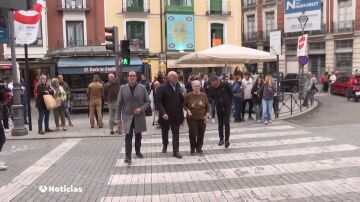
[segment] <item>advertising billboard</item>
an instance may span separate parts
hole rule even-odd
[[[9,39],[8,34],[9,36],[7,25],[7,14],[6,9],[1,9],[0,7],[0,44],[3,43],[8,43]]]
[[[298,18],[303,12],[309,19],[306,24],[304,31],[320,30],[321,28],[321,0],[284,0],[284,10],[285,8],[284,17],[284,24],[285,22],[284,31],[285,33],[294,32],[298,32],[302,31],[301,25],[298,19]]]
[[[193,51],[195,47],[194,42],[194,17],[193,15],[171,14],[167,14],[166,16],[166,20],[167,42],[167,50],[170,51]]]

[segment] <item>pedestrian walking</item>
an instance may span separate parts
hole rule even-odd
[[[73,124],[71,118],[70,110],[71,94],[71,90],[67,82],[64,81],[63,75],[58,75],[58,80],[61,87],[62,85],[62,87],[66,93],[66,101],[64,103],[65,116],[68,121],[70,127],[73,127]]]
[[[2,124],[4,128],[5,133],[9,133],[10,132],[9,125],[9,120],[11,109],[10,111],[11,103],[11,97],[12,99],[11,91],[7,86],[5,80],[0,80],[0,91],[3,92],[5,99],[3,103],[1,103],[2,107]]]
[[[182,157],[179,152],[179,129],[184,120],[183,106],[184,102],[184,97],[181,91],[177,73],[171,70],[168,74],[167,80],[165,83],[161,84],[157,91],[157,96],[156,105],[159,110],[159,123],[161,127],[162,135],[162,139],[163,147],[162,152],[165,153],[167,152],[168,140],[168,134],[170,127],[172,132],[173,156],[180,159]]]
[[[89,98],[89,102],[90,104],[89,108],[90,113],[89,111],[90,124],[91,128],[94,128],[95,121],[94,120],[95,116],[95,112],[97,115],[97,119],[98,127],[101,128],[103,127],[102,116],[102,92],[103,86],[100,82],[100,78],[98,75],[94,75],[93,80],[93,82],[89,84],[87,91],[87,94]]]
[[[120,86],[120,82],[119,78],[116,78],[114,74],[110,73],[109,75],[108,73],[108,81],[104,86],[104,90],[103,94],[106,102],[108,103],[109,115],[109,120],[110,134],[115,134],[115,132],[116,132],[120,134],[122,131],[121,124],[117,124],[117,122],[115,118],[116,112],[117,100],[119,92]],[[117,126],[117,131],[114,131],[114,126]]]
[[[272,109],[273,105],[273,98],[275,94],[276,90],[271,75],[267,75],[265,78],[264,84],[260,90],[259,93],[262,98],[262,106],[264,123],[267,125],[268,123],[272,123],[271,114]]]
[[[60,126],[59,121],[61,121],[61,127],[63,128],[63,132],[67,130],[65,124],[65,106],[64,106],[67,99],[65,90],[64,90],[62,86],[60,86],[58,79],[54,78],[51,82],[51,87],[54,92],[54,98],[56,102],[56,106],[57,106],[53,111],[56,128],[55,131],[59,131],[60,130]]]
[[[54,95],[54,92],[47,83],[47,76],[45,75],[41,75],[39,79],[37,88],[36,93],[37,91],[36,103],[36,107],[38,110],[39,115],[38,122],[38,133],[42,135],[46,133],[44,132],[52,132],[54,131],[49,128],[49,118],[50,110],[48,110],[45,104],[43,96],[46,95],[50,95],[48,94]],[[42,127],[43,121],[45,125],[45,131],[43,131]]]
[[[141,79],[139,83],[140,84],[144,85],[148,93],[149,96],[151,92],[151,89],[149,81],[148,82],[144,74],[141,74]]]
[[[1,153],[4,144],[6,140],[6,138],[4,128],[2,122],[3,116],[3,112],[2,114],[3,107],[6,101],[5,93],[4,89],[1,89],[0,87],[0,151]],[[7,168],[6,163],[2,161],[0,161],[0,171],[6,170]],[[5,83],[2,79],[0,82],[1,84]]]
[[[241,83],[241,77],[237,76],[236,75],[234,82],[232,86],[232,90],[234,99],[233,100],[235,111],[235,118],[234,122],[240,122],[244,121],[243,117],[242,116],[242,112],[244,100],[244,89]]]
[[[262,96],[259,92],[259,91],[262,87],[264,83],[262,78],[260,75],[256,80],[253,86],[251,93],[252,93],[254,108],[256,116],[256,121],[259,122],[261,121],[262,113],[262,105],[261,107]]]
[[[126,134],[125,141],[125,148],[126,156],[124,162],[127,163],[131,163],[132,143],[133,133],[135,133],[135,146],[136,156],[139,158],[144,158],[140,151],[141,146],[142,132],[146,131],[146,125],[145,110],[150,107],[151,103],[148,93],[144,85],[138,85],[136,79],[136,72],[130,71],[128,75],[128,84],[121,86],[120,89],[117,101],[118,116],[118,123],[122,122],[124,126],[124,130]]]
[[[250,76],[250,73],[246,72],[248,73],[245,73],[245,78],[242,79],[242,86],[244,90],[244,102],[242,112],[242,116],[245,121],[245,116],[246,106],[248,103],[248,120],[253,120],[252,114],[253,102],[251,91],[253,86],[253,80]]]
[[[218,145],[221,146],[225,144],[225,148],[227,148],[231,145],[229,140],[230,136],[230,119],[232,103],[233,95],[232,91],[228,83],[222,82],[220,80],[218,76],[214,75],[210,78],[210,81],[211,85],[209,88],[208,93],[209,91],[209,96],[214,102],[215,103],[218,120],[219,139],[220,139]],[[225,143],[224,140],[224,127],[225,129]]]
[[[184,104],[184,108],[187,113],[187,121],[189,129],[190,149],[191,155],[195,155],[195,149],[198,154],[203,154],[202,147],[203,145],[204,135],[209,114],[209,103],[206,95],[201,92],[201,82],[196,80],[192,82],[192,86],[193,90],[192,92],[186,94]]]

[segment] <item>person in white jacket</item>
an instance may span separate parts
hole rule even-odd
[[[242,86],[244,90],[244,102],[242,112],[242,116],[244,120],[245,118],[245,111],[247,103],[249,104],[249,112],[248,120],[253,120],[252,115],[253,102],[252,95],[251,91],[253,87],[253,81],[251,77],[250,78],[250,73],[246,72],[245,75],[244,79],[242,79]]]

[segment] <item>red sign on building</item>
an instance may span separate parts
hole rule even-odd
[[[0,70],[11,70],[12,69],[12,65],[10,64],[1,64],[0,62]]]

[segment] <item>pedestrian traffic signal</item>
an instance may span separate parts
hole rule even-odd
[[[130,65],[130,49],[129,44],[130,46],[130,41],[128,40],[121,40],[121,50],[123,62],[123,65],[126,66]]]
[[[105,27],[105,33],[107,33],[111,35],[106,35],[105,38],[106,42],[107,42],[106,46],[106,50],[110,50],[114,52],[115,53],[119,52],[118,41],[118,28],[114,26],[115,27]]]

